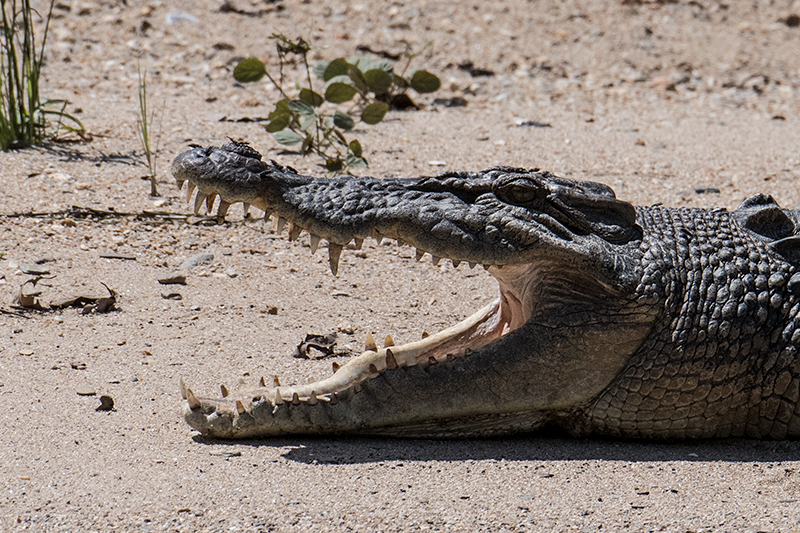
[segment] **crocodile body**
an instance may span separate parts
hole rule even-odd
[[[505,168],[410,179],[312,178],[263,160],[246,144],[230,142],[222,147],[194,148],[177,157],[171,170],[179,183],[188,182],[188,197],[196,190],[195,210],[220,198],[219,217],[235,202],[250,204],[275,217],[279,230],[288,220],[290,239],[307,230],[313,251],[326,238],[334,274],[344,245],[371,237],[390,238],[417,248],[417,254],[482,266],[499,281],[500,298],[463,322],[417,342],[396,347],[390,338],[382,349],[368,336],[366,350],[326,379],[305,385],[269,386],[262,382],[216,399],[200,397],[182,382],[184,419],[203,434],[226,438],[297,434],[367,434],[414,437],[456,437],[527,432],[552,424],[577,435],[604,435],[627,438],[800,438],[800,243],[798,210],[781,209],[769,195],[749,197],[738,210],[638,207],[617,199],[609,187],[597,183],[567,180],[542,171]]]

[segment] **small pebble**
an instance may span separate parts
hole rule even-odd
[[[165,285],[176,284],[182,285],[186,285],[186,280],[187,278],[185,274],[177,273],[164,277],[158,278],[158,283]]]
[[[97,412],[104,411],[110,411],[114,410],[114,401],[112,397],[107,395],[101,395],[100,398],[100,405],[96,409]]]
[[[203,263],[207,263],[213,260],[214,255],[210,253],[202,253],[194,255],[188,258],[181,264],[180,269],[190,269],[195,267]]]
[[[96,391],[94,389],[90,388],[81,388],[76,390],[76,393],[80,396],[92,396],[96,395]]]

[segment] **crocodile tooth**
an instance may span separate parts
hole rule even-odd
[[[289,240],[292,241],[296,240],[299,236],[303,228],[293,223],[290,223],[289,228]]]
[[[297,392],[294,392],[292,396],[292,404],[295,405],[299,405],[300,403],[300,401],[299,396]]]
[[[263,216],[263,221],[265,222],[269,221],[270,218],[272,214],[271,210],[267,209],[266,209]]]
[[[433,265],[438,265],[441,260],[441,257],[433,255],[432,256],[432,261]]]
[[[328,247],[329,253],[329,258],[330,268],[333,275],[336,276],[338,272],[340,258],[343,246],[338,244],[333,243],[329,243]]]
[[[259,386],[265,388],[266,386],[265,378],[262,376],[261,375],[259,382]]]
[[[186,180],[184,180],[176,179],[176,183],[179,190],[180,192]]]
[[[474,269],[476,265],[477,264],[473,262],[469,262],[469,267],[470,269]]]
[[[202,206],[204,201],[205,201],[206,197],[202,192],[198,191],[198,192],[195,198],[194,207],[194,213],[195,215],[199,215]]]
[[[331,392],[329,404],[332,405],[334,405],[338,403],[339,401],[338,395],[334,392],[332,394]]]
[[[221,393],[223,398],[227,397],[229,395],[229,391],[227,387],[223,384],[220,385]]]
[[[283,400],[281,396],[280,390],[278,387],[276,390],[275,400],[274,403],[277,407],[277,405],[281,405],[283,404]]]
[[[419,249],[420,248],[416,248],[416,259],[417,261],[421,261],[425,253],[424,251]]]
[[[285,218],[278,216],[276,219],[274,227],[275,233],[279,235],[282,233],[283,229],[287,222]]]
[[[354,385],[353,389],[356,394],[360,393],[362,389],[362,386],[358,383]]]
[[[397,241],[397,245],[400,247],[404,246],[406,243],[402,240],[398,238]]]
[[[246,202],[244,202],[243,205],[243,218],[247,219],[249,215],[250,203]]]
[[[217,197],[218,196],[216,192],[213,192],[207,196],[205,201],[206,203],[206,212],[208,213],[212,213],[214,204]]]
[[[195,190],[197,186],[190,179],[187,186],[186,199],[187,203],[191,203],[192,197]]]
[[[437,359],[433,356],[428,357],[428,361],[429,365],[434,365],[438,363]]]
[[[385,337],[384,346],[386,348],[390,347],[395,346],[395,342],[390,334]]]
[[[220,199],[220,202],[218,208],[217,217],[220,222],[224,221],[227,214],[228,208],[232,205],[224,200]]]
[[[377,345],[371,332],[368,332],[366,337],[365,346],[365,351],[372,351],[377,352]]]
[[[310,234],[310,238],[309,241],[312,254],[315,254],[318,248],[321,238],[320,236],[314,234]]]
[[[354,248],[357,250],[361,250],[361,249],[363,245],[364,239],[359,238],[355,238],[354,241]]]
[[[375,364],[371,363],[368,368],[369,373],[371,378],[377,377],[380,373]]]
[[[336,362],[334,361],[332,364],[333,373],[335,374],[340,368],[340,365]]]
[[[423,331],[422,335],[422,339],[424,339],[430,336],[430,335],[427,331]]]
[[[386,349],[386,368],[389,369],[394,369],[398,367],[398,364],[395,357],[393,353],[390,349]]]
[[[246,410],[244,404],[239,400],[237,400],[236,403],[237,412],[240,414],[244,413]]]
[[[275,387],[279,387],[281,385],[280,380],[278,375],[277,374],[273,376],[273,383]]]
[[[454,268],[458,268],[459,264],[460,266],[461,261],[455,260],[451,260]]]
[[[309,399],[307,403],[310,405],[316,405],[318,402],[316,391],[312,390]]]
[[[182,377],[180,379],[180,385],[181,395],[183,399],[187,399],[187,392],[186,394],[187,389],[186,385]]]
[[[188,386],[186,389],[186,399],[188,403],[191,410],[195,410],[201,407],[201,403],[194,394]]]

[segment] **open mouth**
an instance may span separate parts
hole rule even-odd
[[[205,412],[231,412],[234,408],[240,413],[248,408],[246,402],[269,401],[278,406],[285,402],[338,402],[337,393],[353,388],[357,390],[359,382],[376,377],[388,369],[436,364],[441,361],[461,357],[488,344],[520,327],[528,321],[535,307],[532,286],[538,269],[530,264],[520,265],[484,265],[485,269],[499,281],[500,293],[498,298],[461,322],[432,335],[424,334],[423,339],[401,345],[395,345],[394,340],[388,335],[380,348],[371,334],[367,334],[364,352],[340,367],[334,363],[334,374],[328,378],[308,384],[283,386],[276,382],[270,388],[262,377],[258,387],[247,389],[247,395],[232,394],[222,385],[223,399],[198,399],[192,391],[182,383],[182,394],[191,409],[201,409]],[[199,187],[189,179],[187,188],[187,200],[198,215],[204,206],[208,213],[212,212],[218,193],[210,187]],[[296,240],[304,230],[300,225],[277,214],[272,215],[264,203],[254,197],[254,201],[245,205],[245,212],[252,206],[264,210],[265,220],[274,219],[274,231],[280,235],[288,225],[288,240]],[[331,270],[336,275],[343,245],[330,242],[328,246]],[[310,232],[311,251],[315,253],[323,237]],[[415,242],[393,235],[401,245],[417,246]],[[220,215],[223,219],[230,204],[222,201]],[[428,251],[416,246],[417,261]],[[445,258],[432,253],[434,265]],[[360,247],[362,240],[356,239],[355,246]],[[379,241],[386,236],[372,235]],[[459,261],[453,258],[453,263],[457,266]]]

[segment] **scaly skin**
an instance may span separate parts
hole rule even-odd
[[[770,196],[752,196],[736,211],[634,206],[616,199],[612,190],[602,184],[566,180],[541,171],[508,168],[407,179],[340,178],[325,179],[302,176],[289,168],[262,162],[259,154],[243,143],[229,143],[220,148],[195,148],[177,157],[171,170],[180,184],[189,181],[187,198],[197,189],[195,211],[221,197],[218,216],[223,219],[230,204],[244,202],[275,216],[279,230],[288,220],[290,239],[308,230],[313,251],[326,238],[334,275],[344,245],[367,237],[392,238],[417,248],[418,254],[483,265],[499,282],[500,298],[461,323],[416,343],[379,348],[369,336],[365,352],[324,380],[300,386],[268,386],[263,382],[218,399],[200,398],[181,382],[186,422],[205,435],[227,438],[296,434],[367,434],[416,437],[495,435],[530,431],[553,424],[577,435],[597,434],[635,438],[683,438],[742,436],[779,439],[800,437],[800,318],[800,241],[797,211],[780,209]]]

